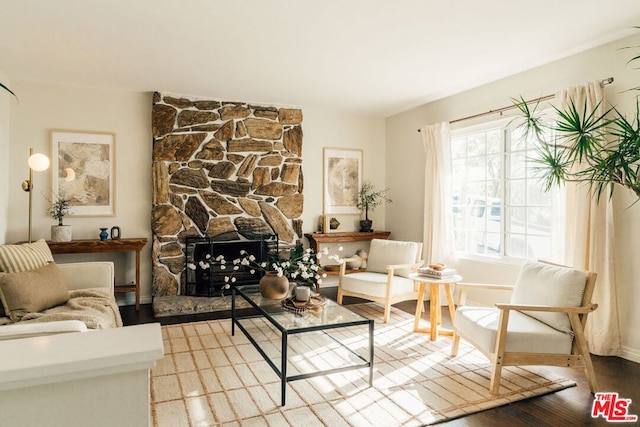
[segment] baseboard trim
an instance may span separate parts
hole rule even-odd
[[[636,363],[640,363],[640,350],[634,349],[629,347],[623,346],[622,349],[622,353],[620,357],[625,359]]]
[[[116,302],[118,306],[126,306],[135,304],[135,297],[132,292],[129,294],[116,294]],[[150,304],[153,302],[153,298],[151,296],[147,296],[141,295],[140,300],[140,304]]]

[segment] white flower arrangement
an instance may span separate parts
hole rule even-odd
[[[232,272],[238,271],[241,267],[245,267],[252,275],[258,271],[269,272],[274,272],[279,276],[285,276],[290,279],[311,285],[322,284],[322,278],[326,278],[326,273],[322,272],[318,260],[325,256],[340,263],[340,258],[337,254],[329,255],[329,248],[324,248],[316,254],[311,248],[304,249],[301,243],[292,248],[279,252],[269,257],[268,261],[258,262],[255,256],[244,250],[240,252],[240,257],[229,262],[221,255],[214,258],[209,254],[205,255],[205,259],[201,260],[196,263],[189,263],[187,267],[194,271],[199,268],[203,270],[211,269],[214,264],[221,270],[231,269],[231,273],[224,277],[225,284],[222,290],[229,289],[231,283],[237,281]],[[343,251],[342,246],[338,246],[338,251]]]

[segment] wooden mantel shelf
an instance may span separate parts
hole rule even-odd
[[[371,232],[345,232],[323,233],[309,233],[305,234],[309,241],[311,248],[318,252],[320,244],[325,243],[340,243],[360,241],[370,241],[374,239],[387,239],[391,233],[387,231],[373,231]]]

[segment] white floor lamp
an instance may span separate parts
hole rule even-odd
[[[50,162],[49,158],[45,155],[40,153],[34,153],[32,148],[30,148],[30,157],[28,158],[29,172],[29,179],[22,181],[22,189],[29,193],[28,208],[28,241],[32,243],[32,204],[33,182],[33,171],[43,171],[49,168]]]

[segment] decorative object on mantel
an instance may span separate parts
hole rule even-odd
[[[324,231],[325,215],[319,215],[318,220],[318,231],[319,233],[323,233]]]
[[[335,230],[339,228],[340,224],[340,223],[335,217],[331,217],[329,223],[329,227],[331,230]]]
[[[116,240],[121,238],[121,230],[119,226],[113,226],[110,231],[110,238]]]
[[[107,231],[108,228],[100,228],[101,232],[99,233],[99,237],[101,241],[104,241],[108,239],[109,235]]]
[[[72,240],[72,225],[63,225],[63,220],[64,216],[70,213],[70,205],[69,200],[59,195],[55,195],[54,199],[51,203],[51,205],[47,211],[52,218],[58,220],[58,225],[51,226],[51,241],[56,242],[67,242]]]
[[[366,269],[367,263],[367,259],[368,255],[366,251],[360,249],[355,252],[354,257],[349,257],[352,258],[357,257],[361,259],[348,261],[346,266],[350,269],[355,270],[362,269]]]
[[[362,265],[362,261],[358,259],[354,259],[354,260],[347,261],[347,266],[349,269],[356,270],[360,269]],[[350,258],[354,258],[352,257],[347,257]]]
[[[392,203],[391,199],[387,197],[386,192],[389,191],[389,187],[383,190],[376,190],[372,183],[368,180],[363,182],[358,195],[358,199],[357,208],[365,211],[365,220],[360,220],[360,232],[368,232],[372,231],[372,222],[368,217],[369,211],[373,212],[381,203]]]
[[[365,250],[361,249],[357,251],[356,251],[355,255],[361,258],[362,260],[360,267],[362,269],[366,269],[367,265],[367,262],[368,254]]]

